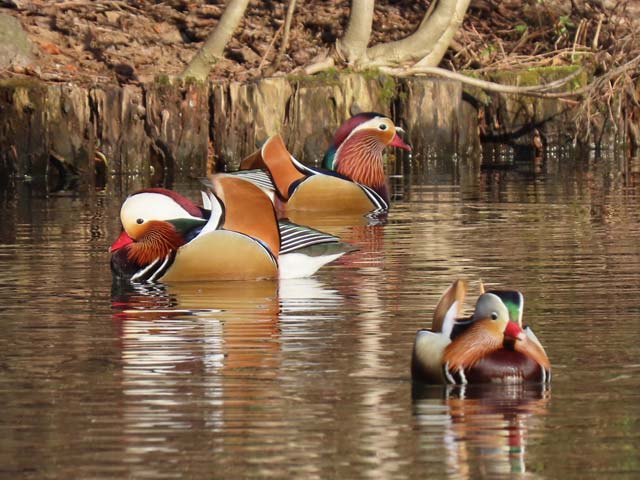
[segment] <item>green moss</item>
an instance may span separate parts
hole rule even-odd
[[[582,65],[575,63],[571,65],[559,66],[536,67],[520,70],[509,70],[494,72],[487,75],[483,75],[473,71],[463,71],[462,74],[471,78],[486,80],[505,85],[532,86],[559,80],[576,72]],[[480,102],[485,105],[491,104],[491,96],[481,89],[476,87],[464,86],[464,91],[475,98]],[[587,84],[589,78],[589,74],[585,69],[582,73],[567,83],[564,87],[565,91],[575,90],[582,87]],[[530,98],[530,102],[535,101]]]
[[[311,75],[297,75],[291,74],[286,77],[289,82],[294,83],[298,83],[304,86],[333,85],[340,85],[340,76],[343,72],[331,67],[330,69]]]
[[[156,85],[163,86],[171,86],[173,83],[172,79],[170,76],[163,74],[159,75],[154,76],[154,82]]]
[[[381,76],[381,72],[377,69],[368,69],[356,73],[360,74],[365,80],[378,80]]]
[[[182,84],[185,86],[190,86],[194,85],[195,86],[199,86],[204,85],[207,81],[207,79],[203,79],[192,77],[187,77],[183,79],[182,80]]]
[[[389,104],[397,95],[397,84],[395,78],[386,75],[379,77],[381,88],[379,98],[382,104]]]
[[[16,78],[11,78],[0,80],[0,88],[9,88],[13,89],[17,88],[38,89],[42,89],[47,87],[46,83],[40,80],[26,77],[14,77]]]
[[[540,84],[560,79],[576,72],[581,66],[577,64],[563,66],[532,67],[525,70],[495,72],[489,75],[489,80],[499,83],[508,85],[531,86]],[[578,80],[581,76],[575,78],[580,85],[587,79]]]

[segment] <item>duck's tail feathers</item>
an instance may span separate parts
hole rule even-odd
[[[327,247],[330,246],[330,250],[345,253],[357,250],[357,248],[340,241],[338,237],[304,226],[287,221],[281,219],[279,226],[281,241],[280,252],[282,254],[298,252],[299,253],[303,252],[311,256],[327,252]],[[313,249],[312,247],[325,244],[325,247]]]
[[[343,242],[337,237],[310,228],[285,221],[280,221],[279,225],[281,236],[281,249],[278,261],[281,279],[290,278],[300,278],[309,276],[315,273],[320,267],[337,259],[347,253],[358,249]]]

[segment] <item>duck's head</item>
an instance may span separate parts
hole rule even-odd
[[[524,333],[518,325],[509,321],[509,312],[506,306],[498,296],[492,293],[484,293],[478,299],[473,313],[470,320],[472,324],[446,348],[444,359],[452,370],[471,367],[486,355],[509,344],[517,339],[522,339]]]
[[[143,265],[174,251],[186,242],[185,233],[206,223],[201,210],[189,200],[175,192],[164,189],[155,188],[140,191],[128,197],[121,207],[120,216],[123,228],[123,232],[110,248],[111,254],[135,243],[137,248],[131,250],[131,260]]]
[[[503,301],[496,295],[492,293],[485,293],[480,295],[476,303],[472,317],[472,321],[491,320],[497,325],[504,328],[509,320],[509,312]]]
[[[514,350],[532,359],[546,369],[550,367],[549,361],[540,344],[530,338],[516,322],[510,320],[509,310],[501,298],[493,293],[484,293],[479,297],[471,319],[473,323],[470,327],[452,342],[445,352],[444,361],[449,363],[449,368],[454,370],[471,367],[488,354],[500,349]]]
[[[397,134],[403,130],[395,124],[390,118],[382,114],[374,112],[363,112],[352,117],[343,123],[336,131],[331,144],[323,160],[323,168],[338,171],[340,160],[359,153],[363,155],[369,155],[373,153],[380,157],[383,149],[387,146],[397,147],[404,150],[411,151],[411,147]]]

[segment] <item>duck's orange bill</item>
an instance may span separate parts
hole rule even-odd
[[[112,253],[134,242],[134,240],[123,230],[121,234],[115,242],[113,243],[109,249],[109,252]]]
[[[411,146],[404,142],[404,140],[396,133],[391,142],[389,145],[395,147],[405,150],[410,151],[412,150]]]
[[[522,329],[516,322],[508,321],[503,334],[505,338],[516,340],[523,340],[525,337],[524,331]]]

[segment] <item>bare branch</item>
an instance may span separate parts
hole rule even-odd
[[[296,0],[289,0],[284,27],[284,32],[282,42],[280,46],[278,57],[275,63],[276,68],[279,63],[280,59],[285,53],[288,47],[289,42],[289,38],[292,20],[296,5]]]
[[[259,70],[263,70],[262,69],[267,60],[267,58],[273,47],[275,43],[281,34],[284,27],[284,24],[278,28],[274,35],[263,56],[258,67]]]
[[[213,67],[223,55],[223,51],[245,13],[249,0],[229,0],[222,16],[216,27],[207,38],[201,48],[179,77],[184,78],[192,77],[201,80],[205,80]]]

